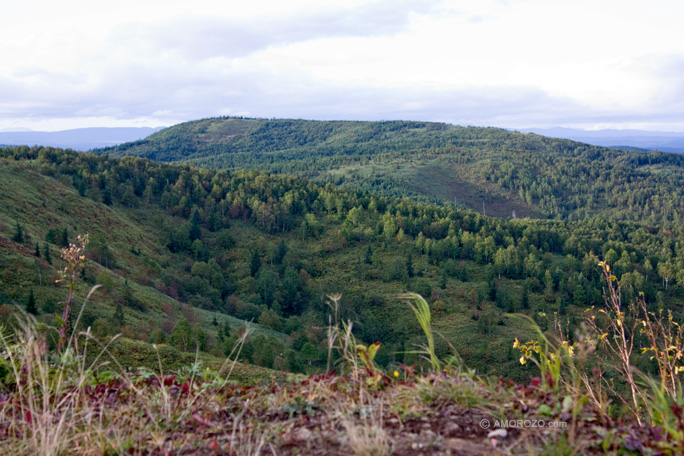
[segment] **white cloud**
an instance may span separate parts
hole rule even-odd
[[[122,1],[106,4],[74,0],[62,2],[15,2],[3,7],[5,26],[0,44],[0,128],[71,128],[104,121],[103,125],[160,125],[207,116],[233,114],[279,117],[346,119],[404,118],[514,127],[555,125],[578,126],[624,126],[645,125],[655,128],[683,125],[684,87],[680,77],[684,62],[681,50],[684,34],[678,19],[684,16],[684,3],[674,0],[634,1],[596,0],[426,1],[359,0],[219,1]]]
[[[139,23],[128,26],[116,33],[116,39],[133,44],[144,43],[157,52],[178,52],[185,59],[193,61],[219,57],[225,58],[242,57],[273,46],[281,47],[296,43],[331,37],[369,37],[395,34],[405,27],[411,13],[415,11],[426,11],[430,2],[425,2],[424,6],[416,8],[412,1],[376,1],[354,8],[338,8],[331,10],[305,10],[289,16],[276,16],[271,14],[264,16],[247,18],[200,16],[183,17],[166,23],[149,26]]]

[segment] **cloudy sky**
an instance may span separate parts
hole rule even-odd
[[[3,22],[0,44],[0,130],[20,129],[53,130],[93,126],[161,126],[204,117],[230,115],[319,119],[408,119],[516,128],[560,126],[583,128],[635,128],[684,132],[684,1],[678,0],[341,0],[153,0],[23,0],[0,0]]]

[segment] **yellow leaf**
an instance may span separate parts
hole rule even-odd
[[[376,342],[372,344],[371,344],[368,349],[368,356],[370,359],[372,361],[376,355],[377,352],[381,346],[381,342]]]

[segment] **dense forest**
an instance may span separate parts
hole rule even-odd
[[[589,216],[578,221],[490,218],[471,210],[382,195],[253,170],[218,171],[133,157],[119,159],[41,147],[0,148],[0,251],[2,318],[6,320],[17,304],[49,324],[60,309],[64,292],[54,280],[63,263],[58,250],[83,232],[90,235],[82,292],[96,282],[103,285],[85,309],[82,324],[103,337],[119,331],[129,339],[168,345],[179,353],[200,350],[220,357],[229,352],[246,325],[255,330],[241,357],[253,365],[308,374],[324,369],[326,356],[327,294],[342,293],[340,317],[352,321],[356,336],[366,342],[382,341],[376,362],[388,367],[419,362],[411,347],[421,340],[421,329],[399,294],[410,289],[426,297],[433,312],[435,331],[445,336],[436,340],[439,356],[448,357],[452,343],[467,364],[481,372],[523,378],[527,375],[511,349],[511,340],[528,336],[530,327],[509,313],[528,313],[543,329],[561,320],[570,325],[569,333],[581,323],[584,310],[603,303],[599,259],[609,261],[621,283],[625,301],[642,292],[652,310],[668,308],[680,319],[684,282],[684,250],[680,228]],[[658,192],[650,180],[629,180],[646,192]],[[636,355],[642,369],[653,369],[647,357]],[[678,164],[679,156],[663,155],[663,163]]]
[[[183,162],[214,169],[257,169],[268,172],[293,175],[394,197],[407,196],[417,201],[455,204],[489,215],[579,220],[595,216],[613,220],[631,221],[671,228],[680,226],[684,199],[680,183],[684,177],[684,156],[670,153],[616,150],[565,140],[492,128],[463,127],[439,123],[394,121],[380,122],[362,122],[213,118],[184,123],[160,131],[142,140],[96,151],[114,157],[130,155],[166,162]]]

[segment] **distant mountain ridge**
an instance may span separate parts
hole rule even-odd
[[[622,150],[498,128],[466,127],[441,123],[408,121],[316,121],[297,119],[254,119],[225,117],[196,120],[172,126],[141,140],[92,151],[112,157],[137,156],[163,162],[181,162],[212,169],[255,169],[272,173],[287,174],[395,197],[405,197],[426,202],[450,203],[474,210],[488,216],[581,219],[595,215],[645,223],[679,224],[681,219],[679,193],[684,173],[684,154]]]
[[[142,139],[162,129],[164,127],[91,127],[51,132],[37,131],[26,131],[0,132],[0,144],[7,145],[38,145],[72,149],[82,151],[98,148],[113,146],[123,143]]]
[[[668,132],[627,129],[623,130],[612,129],[596,130],[586,130],[558,127],[551,128],[532,128],[516,130],[525,133],[534,133],[549,137],[568,139],[594,145],[613,148],[628,147],[649,150],[656,150],[666,152],[684,153],[684,132]]]

